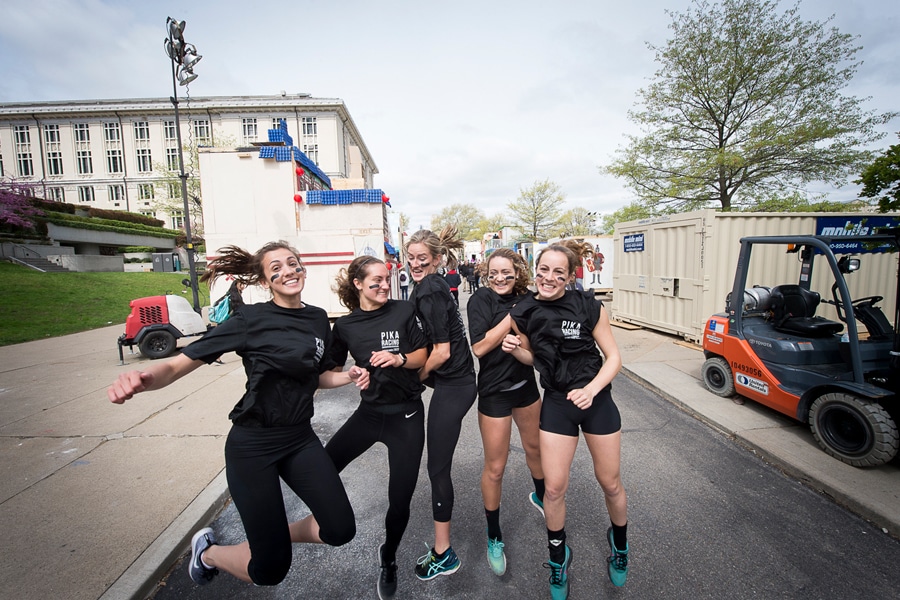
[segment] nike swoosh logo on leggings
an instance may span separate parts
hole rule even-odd
[[[408,419],[415,415],[419,411],[415,411],[409,414],[405,414],[405,418]]]

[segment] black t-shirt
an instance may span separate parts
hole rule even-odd
[[[427,341],[424,334],[417,324],[414,309],[410,302],[390,300],[384,306],[372,311],[357,309],[337,319],[333,328],[333,341],[331,356],[336,366],[346,363],[348,351],[359,367],[366,368],[370,374],[369,388],[361,392],[362,401],[377,405],[398,404],[418,400],[423,388],[416,370],[399,367],[370,367],[371,352],[385,350],[395,353],[407,354],[415,350],[426,347]]]
[[[531,366],[525,365],[506,352],[499,346],[479,358],[478,387],[479,396],[485,397],[507,390],[524,381],[534,381],[534,370]],[[470,298],[467,305],[467,311],[470,336],[473,345],[484,339],[487,333],[501,322],[516,303],[526,297],[512,294],[501,296],[489,288],[480,286]]]
[[[415,307],[420,326],[430,344],[450,343],[450,356],[446,362],[433,372],[434,380],[443,380],[461,384],[466,380],[474,380],[474,363],[465,332],[464,324],[456,303],[450,293],[449,286],[440,275],[430,274],[415,286],[409,298]],[[425,385],[433,386],[433,380],[430,376]]]
[[[247,305],[231,317],[198,340],[185,347],[182,352],[190,358],[211,363],[226,352],[234,351],[242,358],[247,378],[245,393],[228,416],[236,424],[269,427],[292,426],[309,422],[313,415],[313,397],[318,386],[319,375],[335,366],[329,357],[332,337],[327,314],[323,309],[308,305],[298,309],[283,308],[271,302]]]
[[[565,394],[570,390],[584,387],[596,376],[602,365],[602,357],[591,332],[599,320],[602,302],[595,299],[593,293],[567,290],[561,298],[551,301],[539,300],[531,293],[511,310],[512,317],[519,329],[528,337],[534,358],[534,365],[540,375],[540,383],[545,390]]]

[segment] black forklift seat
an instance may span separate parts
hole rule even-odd
[[[820,301],[820,296],[817,292],[811,291],[794,284],[786,284],[773,287],[771,291],[771,302],[772,316],[774,328],[778,331],[814,338],[825,337],[841,332],[844,328],[841,323],[814,316]]]

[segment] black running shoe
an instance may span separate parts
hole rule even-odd
[[[383,557],[384,543],[379,547],[378,556],[381,571],[377,586],[378,599],[383,600],[391,598],[395,595],[397,586],[397,566],[396,561],[386,562]]]

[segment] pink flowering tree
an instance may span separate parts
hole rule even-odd
[[[30,198],[33,194],[35,185],[14,180],[14,179],[0,180],[0,224],[18,228],[32,228],[34,224],[31,218],[44,213],[33,205]]]

